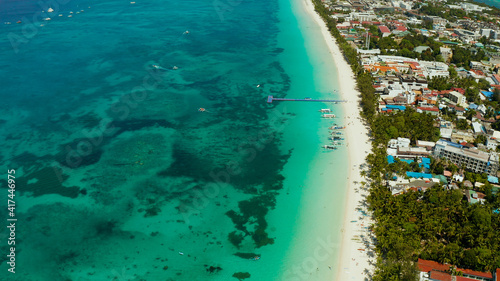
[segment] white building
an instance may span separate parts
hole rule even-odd
[[[467,11],[471,11],[480,12],[484,10],[482,9],[486,9],[478,5],[470,3],[465,2],[460,4],[461,8]]]
[[[462,94],[456,91],[453,91],[449,93],[449,99],[456,104],[460,106],[462,105],[465,106],[466,104],[466,97]]]
[[[409,147],[410,145],[410,139],[406,138],[404,138],[398,137],[397,139],[393,139],[389,140],[388,146],[395,149],[403,147]]]
[[[469,149],[461,148],[454,144],[440,140],[436,144],[434,151],[434,155],[438,157],[443,157],[449,160],[455,164],[460,167],[464,165],[467,169],[477,173],[486,173],[490,175],[496,175],[498,168],[498,154],[494,153],[489,154],[485,152],[474,149]]]
[[[497,139],[493,138],[488,138],[486,143],[487,149],[495,151],[496,149],[500,144],[500,143]]]
[[[453,129],[451,128],[440,128],[440,134],[442,138],[451,139],[451,136],[453,132]]]
[[[349,15],[348,19],[351,20],[366,21],[375,21],[377,20],[377,16],[375,15],[373,11],[371,12],[351,12]]]
[[[487,107],[483,104],[482,104],[478,106],[477,110],[480,112],[481,112],[482,115],[485,115],[487,110]]]
[[[452,58],[453,52],[451,48],[447,47],[440,47],[440,51],[441,55],[446,62],[447,62]]]
[[[487,37],[488,38],[490,37],[492,30],[493,29],[481,29],[480,31],[480,35],[483,36]]]
[[[483,129],[483,127],[481,123],[479,122],[473,122],[472,125],[474,133],[475,134],[479,134],[484,132]]]

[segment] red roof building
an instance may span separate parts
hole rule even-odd
[[[420,271],[425,272],[429,272],[433,270],[444,271],[446,271],[450,269],[451,265],[446,265],[438,263],[438,262],[427,260],[418,259],[418,267]]]
[[[452,275],[444,272],[432,270],[429,277],[433,280],[446,281],[452,281]]]
[[[396,30],[404,32],[405,31],[407,31],[407,28],[404,26],[397,26]]]
[[[439,109],[436,107],[417,107],[417,109],[419,109],[425,112],[439,112]]]
[[[381,32],[383,37],[389,36],[391,32],[390,31],[388,27],[381,25],[382,26],[378,26],[380,27],[378,28],[380,32]]]
[[[456,88],[455,87],[451,88],[452,91],[456,91],[464,95],[465,94],[465,90],[461,88]]]
[[[453,276],[448,273],[453,266],[452,265],[442,264],[434,261],[418,259],[418,267],[421,272],[425,272],[429,273],[429,277],[433,280],[446,281],[456,280],[457,281],[461,281],[478,280],[478,278],[482,278],[487,280],[491,280],[500,281],[500,269],[497,269],[495,279],[493,279],[493,273],[474,271],[475,270],[456,268],[456,271],[462,272],[461,276]]]
[[[496,84],[500,84],[500,76],[497,74],[493,74],[492,76],[494,77],[492,77],[494,81]]]

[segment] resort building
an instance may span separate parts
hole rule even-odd
[[[457,105],[466,105],[466,99],[465,95],[462,94],[456,91],[453,91],[449,93],[449,98],[451,101]]]
[[[487,142],[486,143],[487,149],[495,151],[498,146],[500,145],[499,141],[495,138],[487,138]]]
[[[488,154],[488,153],[474,149],[467,149],[462,146],[458,144],[441,140],[436,143],[434,151],[434,155],[438,157],[443,157],[449,160],[455,164],[460,167],[463,166],[467,169],[476,173],[484,173],[495,176],[497,172],[498,168],[498,155],[495,153]]]
[[[499,278],[500,268],[493,272],[481,272],[468,269],[456,268],[458,267],[448,264],[443,264],[433,261],[428,260],[418,259],[418,268],[420,272],[420,276],[419,281],[434,281],[439,280],[443,281],[447,280],[466,281],[475,281],[479,280],[484,281],[496,281],[500,280]],[[452,271],[453,268],[455,273],[451,273]]]
[[[391,32],[388,27],[382,25],[380,26],[379,27],[379,31],[381,32],[382,36],[382,37],[386,37],[392,34],[391,33]]]

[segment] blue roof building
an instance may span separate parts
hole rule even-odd
[[[491,100],[492,96],[493,98],[494,93],[490,91],[481,91],[482,94],[486,97]]]
[[[499,182],[499,181],[498,177],[493,176],[489,175],[488,176],[488,182],[498,184]]]

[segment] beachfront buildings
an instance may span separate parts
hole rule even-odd
[[[455,164],[460,167],[464,167],[469,170],[478,173],[484,173],[495,176],[498,170],[499,163],[498,162],[499,157],[497,153],[488,153],[475,149],[470,149],[464,148],[460,145],[441,140],[436,143],[434,150],[434,155],[438,157],[442,157],[446,158]]]
[[[458,267],[448,264],[443,264],[433,261],[428,260],[418,259],[417,265],[420,272],[419,281],[432,281],[439,280],[446,281],[444,280],[469,281],[479,280],[486,281],[500,281],[500,269],[496,269],[493,273],[489,272],[483,272],[466,269],[456,268]]]

